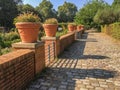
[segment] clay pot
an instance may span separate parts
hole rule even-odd
[[[77,25],[74,25],[74,30],[77,30]]]
[[[68,29],[70,32],[75,30],[75,26],[73,25],[68,25]]]
[[[26,22],[19,22],[21,23],[17,23],[15,24],[17,29],[18,29],[19,35],[20,33],[20,37],[22,41],[22,42],[27,43],[33,43],[37,41],[38,34],[40,26],[40,23]]]
[[[55,37],[56,35],[56,33],[58,25],[56,24],[43,24],[43,27],[45,31],[46,36],[51,37]]]
[[[84,29],[84,25],[81,25],[81,28]]]
[[[82,30],[81,29],[81,25],[78,25],[77,28],[78,31]]]

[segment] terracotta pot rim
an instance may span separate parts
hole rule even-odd
[[[38,22],[18,22],[15,24],[41,24]]]
[[[17,23],[15,24],[16,28],[19,28],[17,29],[22,28],[40,28],[41,26],[41,24],[39,23],[25,22],[21,23],[23,22],[19,23]]]
[[[43,24],[43,26],[46,25],[57,25],[58,27],[58,24]]]

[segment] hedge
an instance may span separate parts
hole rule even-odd
[[[120,40],[120,22],[116,22],[118,23],[115,23],[108,25],[101,26],[101,30],[102,32],[107,34],[111,36],[116,39]]]

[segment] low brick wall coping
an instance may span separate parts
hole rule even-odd
[[[30,49],[33,49],[41,46],[45,43],[42,41],[34,43],[24,43],[20,42],[12,44],[12,47],[15,48]]]
[[[43,40],[56,40],[60,38],[58,37],[45,37],[47,36],[40,38]]]
[[[70,32],[60,37],[60,39],[70,36],[76,33],[74,32]]]

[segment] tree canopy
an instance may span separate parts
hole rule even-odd
[[[114,0],[114,1],[111,6],[107,7],[106,7],[103,9],[98,11],[95,16],[94,19],[95,22],[101,24],[101,25],[114,23],[115,22],[120,22],[120,0]]]
[[[88,2],[84,7],[79,10],[74,20],[77,24],[83,24],[89,27],[95,27],[99,25],[95,22],[94,21],[94,17],[98,11],[98,10],[102,9],[108,5],[107,3],[106,3],[102,0],[92,0]]]
[[[66,2],[64,2],[64,4],[58,7],[58,18],[60,22],[72,22],[73,21],[77,11],[77,7],[72,3]]]
[[[114,0],[112,4],[112,7],[120,7],[120,0]]]
[[[20,1],[21,3],[21,0],[0,0],[0,26],[8,27],[12,27],[13,26],[12,22],[13,23],[14,16],[15,18],[18,13],[17,9],[17,5]]]
[[[18,9],[19,13],[26,12],[35,12],[35,8],[32,6],[28,4],[24,4],[26,5],[18,5]]]
[[[51,2],[47,0],[43,0],[39,5],[39,6],[36,7],[36,9],[42,16],[43,21],[48,18],[51,18],[56,17],[56,12],[54,8],[53,10],[53,6]]]

